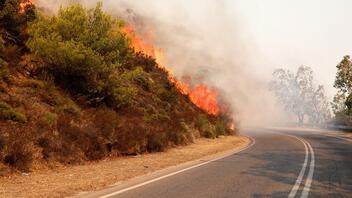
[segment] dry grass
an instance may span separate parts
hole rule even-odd
[[[146,154],[135,157],[124,157],[106,160],[99,162],[91,162],[85,165],[75,166],[63,166],[50,170],[42,170],[33,172],[28,175],[18,174],[7,177],[0,178],[0,197],[64,197],[73,195],[79,192],[97,190],[116,183],[138,176],[150,173],[167,167],[194,160],[210,155],[236,148],[243,147],[248,144],[249,140],[243,137],[230,136],[212,140],[208,139],[199,139],[193,144],[183,147],[177,147],[161,153]]]

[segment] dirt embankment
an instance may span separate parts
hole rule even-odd
[[[177,147],[164,152],[150,154],[146,154],[138,156],[109,159],[99,162],[92,162],[84,165],[63,167],[47,170],[35,171],[28,174],[17,174],[0,178],[0,197],[64,197],[74,195],[83,191],[91,191],[98,190],[103,188],[134,177],[150,173],[167,167],[202,158],[203,157],[237,148],[245,147],[250,142],[248,138],[242,137],[230,136],[212,140],[208,139],[199,139],[193,144],[183,147]]]

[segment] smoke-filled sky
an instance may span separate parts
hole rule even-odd
[[[352,54],[352,0],[248,0],[229,0],[230,7],[228,8],[239,14],[234,14],[234,17],[240,17],[241,25],[249,35],[248,35],[255,53],[251,54],[257,59],[254,64],[260,66],[262,71],[268,69],[281,66],[294,69],[300,65],[312,66],[318,82],[324,84],[330,97],[336,93],[333,84],[336,71],[336,66],[343,56],[348,54]]]
[[[279,121],[276,118],[283,118],[281,109],[277,106],[273,97],[268,90],[268,82],[274,69],[280,67],[295,70],[302,65],[310,66],[314,70],[317,82],[323,84],[326,88],[331,99],[335,92],[332,86],[336,71],[335,67],[345,54],[351,54],[352,40],[352,16],[352,1],[346,0],[186,0],[103,0],[105,10],[114,15],[121,16],[128,9],[132,9],[134,14],[144,20],[142,24],[152,27],[155,32],[157,46],[165,51],[166,64],[173,70],[175,75],[179,77],[186,74],[197,75],[202,75],[209,84],[221,89],[236,111],[241,122],[245,124],[260,124]],[[70,2],[80,2],[89,7],[94,6],[98,0],[37,0],[38,6],[55,10],[62,4],[66,4]]]

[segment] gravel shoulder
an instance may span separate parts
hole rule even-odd
[[[60,167],[50,170],[37,170],[29,174],[16,174],[5,177],[0,177],[0,197],[64,197],[71,196],[84,191],[95,191],[127,180],[135,177],[145,175],[168,167],[177,165],[186,162],[196,160],[200,158],[234,149],[238,149],[247,146],[250,142],[249,138],[238,136],[232,136],[228,137],[221,137],[215,140],[205,139],[199,139],[193,144],[187,146],[172,148],[165,152],[145,154],[139,156],[129,157],[110,158],[103,161],[87,163],[84,165]]]

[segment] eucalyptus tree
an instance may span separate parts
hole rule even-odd
[[[304,66],[300,66],[296,73],[288,70],[281,69],[277,69],[273,72],[272,79],[270,83],[270,89],[276,96],[278,101],[285,109],[289,113],[297,116],[298,121],[301,125],[306,121],[312,124],[319,124],[324,122],[330,118],[330,108],[329,103],[325,94],[324,87],[321,85],[315,87],[313,71],[310,67]]]

